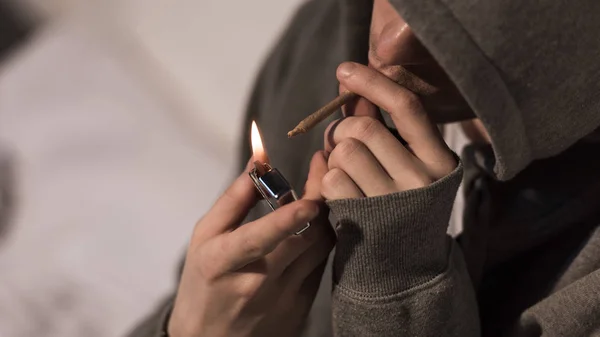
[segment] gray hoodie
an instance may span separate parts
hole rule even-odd
[[[338,222],[338,242],[333,260],[331,334],[338,336],[582,336],[600,334],[600,194],[600,146],[580,140],[600,126],[600,85],[596,80],[600,72],[600,19],[600,2],[593,0],[574,1],[468,0],[390,0],[423,43],[446,70],[491,135],[493,146],[470,146],[464,151],[462,163],[453,173],[427,187],[381,197],[332,201],[328,203]],[[285,141],[286,132],[307,114],[336,96],[335,67],[344,61],[366,62],[371,0],[320,0],[308,2],[300,9],[262,69],[250,103],[242,139],[247,139],[250,119],[258,120],[273,163],[297,186],[303,186],[311,153],[321,148],[325,123],[307,135]],[[456,240],[445,235],[452,203],[465,170],[466,205],[464,234]],[[141,325],[131,336],[159,336],[168,318],[168,303]],[[242,144],[243,163],[249,156],[249,144]],[[258,208],[248,219],[262,215]]]

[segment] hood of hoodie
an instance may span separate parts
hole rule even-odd
[[[600,42],[600,23],[596,15],[600,12],[600,1],[592,0],[573,1],[471,0],[390,0],[402,17],[455,83],[476,114],[482,121],[491,137],[496,160],[494,170],[498,179],[505,180],[512,178],[534,160],[554,156],[595,130],[600,124]]]

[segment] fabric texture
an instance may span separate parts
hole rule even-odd
[[[451,242],[445,234],[454,198],[462,177],[462,165],[459,165],[450,175],[423,189],[411,190],[389,195],[367,198],[335,200],[326,202],[337,219],[338,244],[334,260],[334,281],[340,292],[355,293],[362,297],[393,295],[427,282],[443,272],[447,267]],[[414,256],[407,260],[405,256]]]
[[[574,2],[560,1],[390,0],[451,77],[492,136],[492,146],[470,146],[463,155],[463,165],[447,177],[425,188],[374,198],[328,202],[339,223],[339,239],[332,265],[332,290],[314,301],[323,304],[308,317],[310,336],[591,336],[600,334],[600,229],[600,185],[598,181],[600,145],[580,140],[600,125],[597,77],[600,65],[596,60],[600,50],[598,10],[600,3],[593,0]],[[283,141],[285,133],[308,114],[336,96],[335,68],[343,61],[367,62],[371,1],[341,0],[308,1],[299,11],[263,66],[251,99],[242,139],[249,139],[250,120],[258,121],[272,162],[296,188],[304,185],[311,155],[322,147],[322,137],[327,121],[306,135]],[[445,234],[452,201],[464,168],[466,200],[464,233],[456,241]],[[243,143],[241,164],[250,156],[250,145]],[[265,210],[255,209],[248,220],[261,216]]]
[[[600,65],[597,61],[600,51],[600,41],[594,33],[600,30],[600,23],[596,14],[600,12],[600,2],[592,0],[574,2],[566,1],[544,1],[410,0],[391,0],[400,14],[435,58],[441,64],[467,100],[490,134],[497,161],[495,171],[498,178],[504,180],[510,179],[534,160],[556,155],[600,126],[600,84],[595,80],[600,74]]]
[[[446,232],[454,198],[462,177],[462,165],[459,165],[450,175],[425,188],[372,198],[328,201],[331,210],[338,219],[338,242],[333,264],[334,300],[333,304],[334,332],[335,336],[439,336],[441,330],[455,336],[479,336],[477,307],[474,292],[467,287],[462,290],[457,285],[470,283],[460,250]],[[430,307],[435,307],[437,314],[432,323]],[[458,315],[463,319],[455,320],[453,315]]]

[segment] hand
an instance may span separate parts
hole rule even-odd
[[[325,133],[325,150],[330,153],[328,161],[329,172],[324,177],[321,194],[327,199],[335,199],[369,197],[389,194],[424,187],[452,172],[457,166],[456,160],[444,141],[436,126],[431,122],[418,97],[375,69],[355,63],[344,63],[338,68],[337,75],[341,85],[339,90],[350,90],[365,98],[362,103],[348,106],[345,111],[345,115],[353,115],[331,123]],[[403,145],[385,126],[375,106],[379,106],[390,114],[399,134],[407,144]]]
[[[247,173],[243,173],[229,188],[206,215],[196,226],[188,252],[177,296],[168,329],[171,337],[194,336],[294,336],[299,334],[318,289],[326,259],[333,246],[332,228],[327,221],[327,212],[320,212],[320,183],[327,169],[322,151],[313,157],[303,199],[284,206],[258,220],[239,226],[257,200],[257,193]],[[312,226],[301,235],[292,235],[310,221]]]

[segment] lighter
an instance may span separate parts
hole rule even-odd
[[[276,168],[272,168],[268,163],[263,163],[257,160],[254,163],[254,167],[250,170],[249,175],[253,182],[256,188],[273,211],[284,205],[292,202],[298,200],[297,194],[287,180]],[[266,156],[258,128],[255,122],[252,122],[251,139],[255,159],[266,158]],[[300,235],[310,227],[310,223],[307,223],[305,227],[294,234]]]

